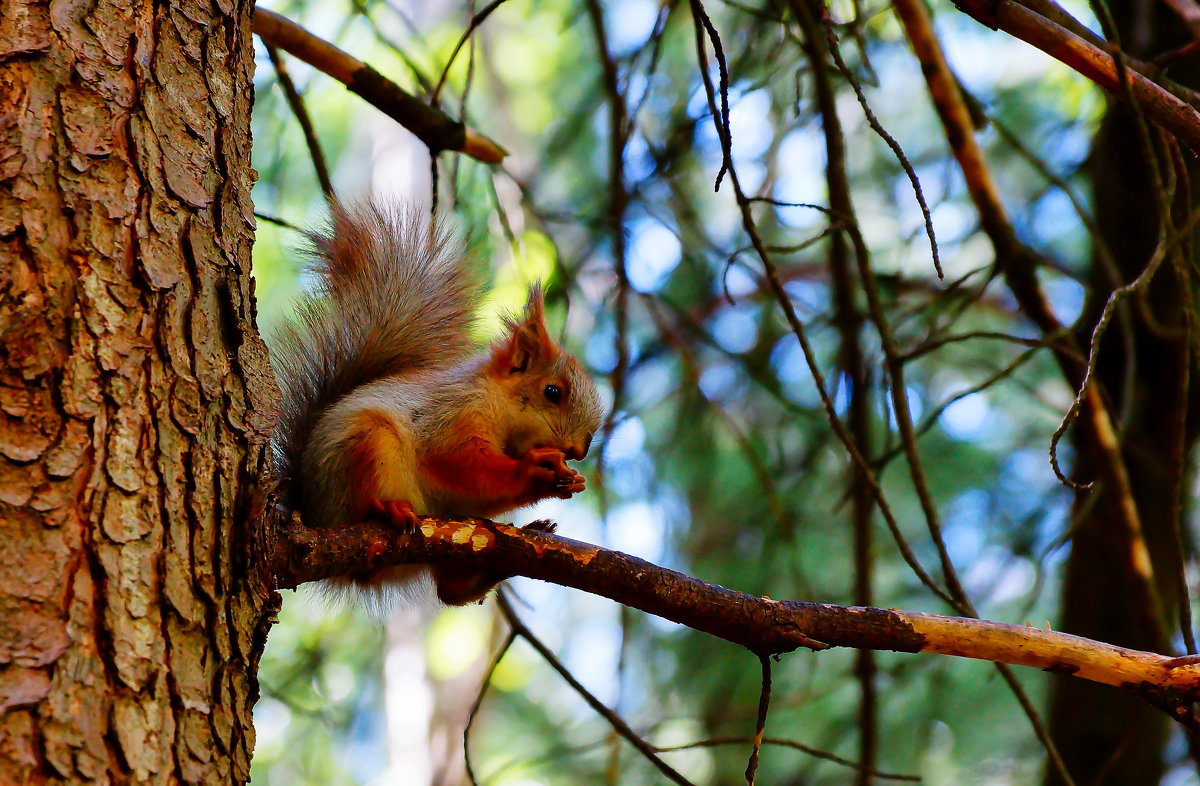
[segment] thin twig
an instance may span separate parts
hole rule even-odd
[[[923,422],[914,429],[917,437],[923,436],[933,428],[946,410],[959,401],[987,390],[1010,376],[1031,359],[1040,347],[1034,346],[1020,353],[1009,363],[995,371],[978,383],[958,392],[943,401],[926,415]],[[872,463],[879,471],[903,451],[903,447],[898,445],[887,449]]]
[[[1000,674],[1019,703],[1036,735],[1045,750],[1050,761],[1056,773],[1066,786],[1074,786],[1074,780],[1070,775],[1064,760],[1047,728],[1042,721],[1036,708],[1033,704],[1024,688],[1017,679],[1011,668],[1006,664],[996,662],[995,667]]]
[[[1194,259],[1193,233],[1182,232],[1180,253],[1175,256],[1174,271],[1179,288],[1181,334],[1175,338],[1178,354],[1179,377],[1174,408],[1174,421],[1172,431],[1175,439],[1171,459],[1170,509],[1169,515],[1174,555],[1176,588],[1180,630],[1188,653],[1193,655],[1197,652],[1192,622],[1190,595],[1186,575],[1186,556],[1183,528],[1186,508],[1184,482],[1189,462],[1188,435],[1187,423],[1190,406],[1190,391],[1193,338],[1200,329],[1200,318],[1196,313],[1190,269],[1185,260]],[[1176,201],[1181,213],[1191,205],[1191,182],[1180,146],[1173,142],[1169,145],[1174,170],[1178,172],[1180,183]]]
[[[857,302],[854,273],[849,261],[844,221],[829,221],[829,266],[833,289],[835,309],[833,320],[839,334],[839,364],[844,375],[849,379],[850,393],[847,416],[849,431],[855,441],[867,455],[872,453],[869,377],[861,336],[864,319]],[[847,468],[853,531],[854,604],[867,607],[873,603],[872,582],[872,520],[873,504],[868,486],[861,470],[852,464]],[[859,686],[858,722],[859,756],[863,766],[856,775],[856,783],[863,786],[869,785],[877,754],[878,705],[875,654],[861,649],[855,656],[854,673]]]
[[[1059,189],[1067,198],[1091,238],[1096,261],[1108,279],[1109,286],[1114,289],[1122,285],[1124,280],[1108,243],[1095,220],[1065,178],[1053,171],[1048,164],[1025,144],[1019,135],[1010,130],[1004,122],[993,116],[988,119],[1001,137],[1024,159],[1028,162],[1051,184]],[[1118,424],[1130,422],[1135,402],[1134,387],[1136,383],[1138,353],[1135,348],[1134,327],[1127,306],[1121,303],[1118,311],[1119,323],[1125,365],[1120,393],[1121,409],[1117,417]],[[1064,351],[1074,347],[1074,341],[1060,343],[1059,348]],[[1077,358],[1082,362],[1086,359],[1080,353]]]
[[[756,720],[756,728],[751,751],[745,774],[747,786],[754,786],[760,752],[762,744],[771,695],[772,679],[770,655],[760,653],[759,657],[761,669],[761,687]]]
[[[807,40],[807,54],[810,61],[826,138],[826,176],[832,209],[845,223],[859,277],[867,302],[867,313],[878,334],[889,376],[892,405],[913,486],[941,564],[942,572],[955,608],[962,613],[974,616],[974,611],[958,578],[942,534],[939,517],[917,448],[904,377],[904,367],[899,357],[885,313],[875,274],[870,265],[869,252],[857,223],[846,170],[844,142],[825,59],[830,43],[816,15],[823,6],[806,0],[794,0],[791,4]]]
[[[994,247],[998,266],[1002,269],[1006,283],[1022,311],[1047,336],[1056,336],[1055,357],[1065,378],[1080,394],[1087,425],[1098,448],[1100,475],[1106,482],[1106,494],[1112,494],[1111,504],[1118,512],[1127,531],[1134,537],[1143,529],[1119,442],[1119,434],[1102,394],[1082,384],[1089,372],[1079,367],[1077,352],[1063,349],[1073,347],[1073,341],[1051,310],[1035,274],[1041,256],[1018,240],[975,138],[969,112],[963,95],[949,68],[925,6],[918,0],[894,0],[893,6],[920,63],[932,99],[985,230]],[[1132,568],[1149,598],[1155,591],[1147,578],[1154,573],[1143,541],[1135,537],[1131,554]],[[1057,476],[1065,480],[1052,451],[1050,459]],[[1076,405],[1072,419],[1082,410]],[[1106,311],[1114,301],[1111,297]]]
[[[435,106],[438,104],[441,92],[446,82],[450,70],[463,45],[469,40],[477,27],[494,11],[507,0],[494,0],[473,16],[466,29],[454,47],[444,67],[430,98],[430,103]]]
[[[1089,371],[1080,368],[1074,354],[1062,350],[1074,344],[1050,309],[1035,273],[1041,257],[1017,240],[975,139],[963,96],[948,67],[924,5],[916,0],[895,0],[893,5],[920,62],[932,98],[985,229],[995,249],[998,266],[1002,269],[1007,285],[1024,313],[1048,336],[1062,336],[1055,348],[1055,357],[1066,380],[1080,393],[1071,419],[1084,412],[1085,423],[1097,447],[1099,475],[1105,482],[1106,503],[1116,510],[1130,538],[1130,567],[1152,608],[1157,594],[1150,557],[1144,541],[1139,513],[1121,448],[1119,434],[1104,398],[1098,390],[1082,386]],[[1056,440],[1051,447],[1050,464],[1061,481],[1067,480],[1057,465]],[[1165,623],[1160,612],[1150,616],[1159,627]],[[1108,311],[1120,297],[1105,304]]]
[[[734,439],[759,483],[768,509],[776,520],[781,537],[790,542],[794,538],[795,526],[791,513],[783,503],[773,474],[757,453],[749,439],[734,419],[720,404],[709,397],[699,385],[699,366],[691,347],[669,322],[656,301],[648,295],[642,295],[642,301],[663,338],[678,354],[683,368],[683,378],[696,387],[699,396],[726,427]]]
[[[497,596],[498,604],[514,635],[521,637],[577,692],[591,708],[603,717],[624,738],[668,779],[682,786],[693,786],[690,781],[661,759],[651,745],[647,743],[618,715],[610,710],[593,694],[584,687],[538,637],[522,622],[504,593],[500,592]]]
[[[511,628],[501,645],[493,656],[488,668],[484,675],[478,692],[470,710],[463,731],[463,745],[465,765],[469,782],[474,786],[477,782],[472,763],[470,752],[469,739],[471,730],[476,717],[481,707],[494,673],[499,664],[514,642],[517,635]]]
[[[255,211],[254,216],[258,219],[260,219],[284,228],[299,232],[305,231],[300,227],[284,219],[259,211]]]
[[[933,226],[931,212],[926,200],[918,176],[899,143],[888,133],[871,108],[859,81],[845,62],[841,54],[838,39],[826,14],[822,21],[828,38],[828,49],[839,71],[851,86],[871,128],[889,147],[908,178],[923,217],[926,232],[930,246],[933,265],[939,280],[944,280],[944,273],[940,262],[939,251]]]
[[[675,0],[660,0],[659,13],[647,43],[651,47],[650,54],[650,60],[643,75],[645,79],[650,80],[656,72],[659,64],[665,30],[670,17],[676,6]],[[643,107],[653,92],[648,89],[643,91],[638,102],[629,113],[632,123],[636,125],[637,119]],[[623,94],[628,95],[628,83],[634,78],[635,73],[631,63],[626,79],[626,89]],[[637,54],[637,59],[645,49],[644,45]]]
[[[384,32],[375,21],[365,0],[352,0],[355,12],[366,21],[375,37],[381,42],[387,45],[401,60],[415,79],[422,94],[428,95],[433,88],[424,72],[403,47]],[[421,40],[422,33],[416,29],[411,20],[392,4],[383,4],[399,17],[415,40]]]
[[[808,46],[807,50],[817,88],[827,139],[827,180],[829,185],[831,206],[846,222],[861,282],[867,299],[867,312],[877,331],[890,380],[892,406],[912,483],[926,521],[926,525],[941,562],[944,577],[955,607],[970,617],[978,616],[959,579],[944,539],[938,514],[919,455],[904,379],[904,364],[900,361],[884,311],[874,273],[870,267],[867,248],[855,219],[845,167],[843,142],[824,60],[828,39],[819,34],[816,14],[824,7],[816,0],[792,0],[791,5],[804,31]],[[1010,679],[1009,685],[1064,781],[1072,782],[1053,743],[1021,685]]]
[[[1170,501],[1168,516],[1170,526],[1179,619],[1179,625],[1187,653],[1196,655],[1197,649],[1192,624],[1190,595],[1187,581],[1183,521],[1185,511],[1183,482],[1188,463],[1188,433],[1187,426],[1191,355],[1191,325],[1185,316],[1182,320],[1183,335],[1175,340],[1178,350],[1179,384],[1175,392],[1173,419],[1173,444],[1170,458],[1171,464]],[[1191,288],[1185,270],[1177,274],[1183,293],[1190,295]]]
[[[327,200],[336,202],[336,197],[324,156],[308,113],[301,96],[289,74],[275,46],[264,42],[264,46],[276,73],[279,85],[283,92],[286,100],[301,128],[319,184]]]
[[[912,782],[921,782],[920,776],[885,772],[865,767],[862,763],[849,760],[820,749],[790,740],[765,736],[761,739],[763,745],[785,747],[800,751],[813,757],[854,769],[868,776],[885,780]],[[739,745],[754,741],[752,737],[742,736],[715,737],[679,745],[654,748],[659,752],[667,752],[725,745]]]
[[[922,341],[912,349],[899,353],[897,357],[905,363],[936,351],[948,345],[961,342],[984,339],[997,340],[1031,348],[1055,347],[1054,339],[1028,338],[998,331],[976,330],[962,333],[944,335]]]
[[[1058,444],[1069,425],[1078,417],[1085,401],[1092,393],[1091,381],[1098,359],[1100,341],[1105,333],[1119,303],[1130,296],[1139,293],[1147,287],[1168,255],[1182,240],[1183,235],[1200,223],[1200,207],[1192,214],[1172,239],[1164,239],[1159,243],[1147,265],[1135,280],[1126,286],[1115,289],[1110,295],[1092,332],[1085,372],[1075,397],[1051,441],[1051,462],[1060,481],[1076,488],[1088,488],[1091,484],[1079,484],[1065,477],[1059,468],[1056,451]]]
[[[606,450],[623,406],[629,364],[628,319],[630,283],[628,275],[624,226],[629,197],[625,183],[624,157],[628,133],[624,99],[621,94],[616,63],[609,49],[600,0],[587,0],[586,6],[602,67],[602,80],[609,108],[608,146],[609,160],[609,194],[607,220],[612,246],[613,267],[617,281],[614,309],[616,362],[610,376],[612,391],[612,403],[601,429],[600,451],[597,463],[598,483],[603,484]]]
[[[714,120],[722,151],[722,164],[715,179],[714,191],[719,191],[724,174],[732,168],[732,142],[729,117],[729,77],[727,64],[720,37],[700,0],[690,0],[690,5],[695,21],[705,32],[714,50],[714,56],[718,64],[719,78],[719,91],[721,102],[719,115],[714,109]],[[706,70],[704,76],[706,83],[710,81]]]
[[[476,40],[473,35],[470,39],[467,69],[459,103],[458,121],[468,126],[468,101],[471,89],[474,83],[476,64]],[[457,209],[459,204],[459,174],[462,161],[461,157],[455,157],[451,167],[450,188],[453,209]],[[469,0],[469,11],[474,18],[476,8],[476,0]]]

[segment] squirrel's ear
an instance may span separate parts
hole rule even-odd
[[[529,369],[550,360],[555,355],[555,346],[550,338],[544,322],[544,304],[540,284],[531,287],[522,320],[518,322],[509,322],[509,333],[493,351],[493,369],[504,374],[524,373]]]

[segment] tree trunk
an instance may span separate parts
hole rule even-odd
[[[0,369],[0,783],[241,783],[248,779],[257,665],[275,598],[260,568],[246,564],[250,546],[275,392],[265,349],[256,331],[249,263],[253,229],[249,159],[252,92],[251,2],[237,0],[192,4],[56,3],[0,0]]]

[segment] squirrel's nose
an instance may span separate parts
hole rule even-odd
[[[590,433],[585,436],[581,445],[576,445],[572,446],[566,451],[566,455],[573,460],[581,460],[586,457],[594,435]]]

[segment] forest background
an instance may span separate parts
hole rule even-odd
[[[1166,238],[1188,217],[1193,151],[1135,115],[1074,69],[940,1],[930,6],[933,33],[969,103],[969,128],[940,119],[911,41],[921,36],[912,3],[780,3],[586,2],[418,3],[323,0],[269,5],[502,145],[509,154],[498,168],[442,153],[434,170],[422,143],[324,74],[256,43],[253,195],[260,218],[253,259],[262,329],[268,338],[301,286],[296,226],[320,224],[327,208],[311,150],[271,59],[282,61],[304,102],[333,192],[349,200],[373,193],[429,201],[434,177],[439,211],[453,216],[493,284],[483,331],[538,278],[549,281],[552,322],[600,381],[615,415],[588,464],[588,493],[521,513],[520,522],[549,516],[566,536],[615,548],[750,594],[979,616],[1058,629],[1137,648],[1182,653],[1190,647],[1182,586],[1196,586],[1190,369],[1195,360],[1192,246],[1184,233],[1152,285],[1114,309],[1093,376],[1121,436],[1129,486],[1114,491],[1084,416],[1067,430],[1057,451],[1064,476],[1099,486],[1079,491],[1058,480],[1046,454],[1077,393],[1100,312],[1114,288],[1137,279]],[[990,664],[924,655],[838,651],[786,654],[775,666],[759,783],[888,782],[880,772],[937,784],[1063,782],[1033,724],[1045,724],[1074,783],[1200,783],[1183,730],[1133,695],[1027,669],[1011,671],[1037,720],[1032,722],[1010,682]],[[460,731],[510,627],[495,602],[424,616],[404,609],[383,625],[356,607],[338,611],[305,589],[287,599],[263,657],[253,780],[270,784],[466,783]],[[511,582],[511,607],[577,679],[656,747],[686,746],[661,757],[697,784],[742,781],[760,697],[760,664],[741,648],[570,589],[521,579]],[[663,776],[609,727],[522,636],[498,660],[470,734],[471,764],[479,784],[661,783]],[[1109,5],[1124,51],[1186,85],[1200,60],[1181,11],[1164,3],[1118,0]],[[951,602],[938,597],[912,570],[837,435],[781,301],[803,324],[832,407],[876,475],[907,548]],[[1148,583],[1129,567],[1134,544],[1114,511],[1123,497],[1139,507],[1153,573]],[[987,171],[964,173],[950,143],[973,133]],[[1095,8],[1067,2],[1065,10],[1100,35]],[[483,13],[467,44],[454,54],[472,15]],[[778,292],[764,273],[763,252],[777,270]]]

